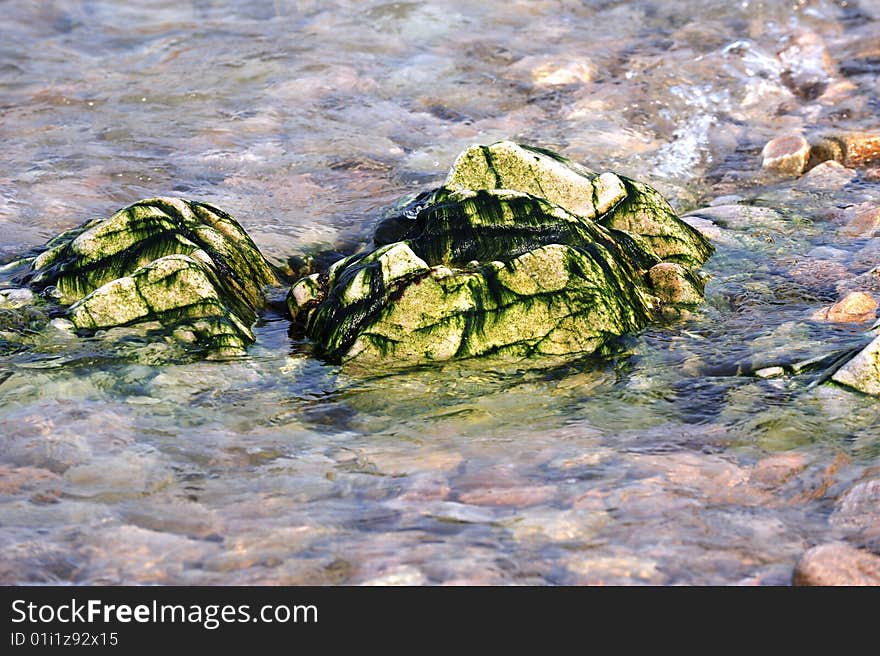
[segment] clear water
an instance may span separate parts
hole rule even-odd
[[[85,220],[153,195],[178,195],[212,202],[235,215],[274,262],[315,248],[351,248],[367,237],[381,209],[402,195],[437,183],[463,146],[505,138],[551,147],[593,168],[614,170],[653,183],[681,210],[738,203],[780,210],[721,222],[705,307],[691,318],[656,325],[626,340],[621,357],[529,370],[477,361],[369,377],[326,366],[290,338],[285,317],[269,311],[256,329],[257,344],[239,361],[159,364],[143,341],[43,336],[36,346],[0,358],[0,582],[235,584],[470,583],[786,583],[798,556],[810,545],[841,537],[828,519],[836,497],[880,463],[880,404],[829,385],[809,388],[810,376],[768,380],[736,375],[736,369],[791,362],[863,343],[865,326],[815,323],[809,317],[878,261],[870,241],[839,237],[832,212],[849,204],[880,201],[880,184],[860,174],[844,183],[781,181],[760,173],[760,148],[771,137],[798,130],[877,128],[880,9],[877,2],[569,1],[316,2],[141,3],[60,0],[44,3],[6,3],[0,31],[0,258],[8,259]],[[779,52],[789,35],[806,31],[823,38],[837,71],[823,96],[799,99],[781,82]]]

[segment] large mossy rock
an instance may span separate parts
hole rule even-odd
[[[700,234],[679,220],[659,194],[644,185],[610,173],[596,174],[548,151],[502,142],[468,149],[457,160],[443,187],[416,198],[380,222],[375,235],[376,250],[339,260],[325,273],[314,274],[295,283],[287,299],[291,314],[331,360],[409,364],[491,354],[516,356],[589,354],[603,349],[612,338],[643,328],[664,303],[692,304],[702,298],[702,281],[687,268],[703,263],[713,249]],[[666,262],[662,277],[648,272]],[[663,285],[654,290],[651,280],[663,278]],[[677,297],[667,297],[672,288]]]
[[[16,280],[67,307],[66,316],[78,329],[93,330],[154,321],[181,340],[193,343],[215,355],[239,354],[254,338],[250,329],[263,302],[263,286],[278,283],[271,267],[239,224],[229,214],[207,204],[174,198],[155,198],[138,202],[106,219],[95,219],[54,238],[43,248],[18,264],[28,269]]]

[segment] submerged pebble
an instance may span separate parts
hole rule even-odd
[[[796,565],[793,577],[793,584],[803,586],[880,586],[880,556],[839,543],[831,543],[812,548],[803,555]]]

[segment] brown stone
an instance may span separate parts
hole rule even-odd
[[[880,133],[847,133],[838,137],[844,145],[845,158],[842,163],[846,166],[851,167],[863,167],[871,164],[880,163]]]
[[[803,260],[793,265],[788,272],[793,279],[804,286],[812,287],[834,283],[851,277],[848,268],[841,263],[828,260]]]
[[[525,507],[537,505],[548,501],[554,497],[557,491],[556,487],[551,485],[538,485],[534,486],[496,487],[476,488],[460,494],[459,499],[462,503],[475,505],[492,506],[506,506]]]
[[[831,524],[848,532],[849,538],[871,548],[880,549],[880,477],[859,482],[840,497],[830,518]]]
[[[872,238],[880,234],[880,205],[868,202],[865,202],[848,207],[840,213],[840,218],[847,223],[839,229],[840,234],[851,237],[862,238]]]
[[[833,305],[818,311],[812,315],[813,320],[841,323],[860,323],[875,320],[878,302],[869,294],[859,291],[853,291]]]
[[[765,145],[762,151],[763,168],[783,175],[798,176],[803,172],[810,155],[810,145],[804,137],[795,135],[787,135],[774,138]]]
[[[692,305],[700,304],[703,299],[703,284],[689,271],[679,264],[668,262],[664,262],[654,266],[649,270],[648,275],[654,294],[666,303]]]
[[[28,466],[14,467],[0,464],[0,494],[14,494],[23,491],[28,491],[46,484],[59,481],[61,477],[46,469]]]
[[[811,166],[828,161],[836,161],[847,167],[858,168],[880,163],[880,133],[858,132],[846,132],[821,135],[813,140],[811,144],[811,153],[809,162]]]
[[[837,161],[823,161],[808,171],[799,182],[799,186],[804,187],[809,190],[815,189],[824,191],[841,189],[856,178],[856,172]]]
[[[864,550],[857,549],[843,543],[830,543],[814,547],[804,553],[795,567],[793,578],[794,585],[807,586],[880,586],[880,557]]]
[[[804,471],[809,463],[809,459],[804,454],[796,452],[790,452],[771,455],[757,462],[752,469],[749,476],[749,482],[763,487],[772,488],[779,487],[798,474]]]

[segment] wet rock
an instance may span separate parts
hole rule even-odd
[[[263,301],[262,287],[277,282],[274,273],[245,232],[231,216],[207,204],[173,198],[157,198],[139,202],[105,219],[94,219],[49,241],[45,247],[19,264],[29,269],[17,278],[35,290],[68,306],[67,315],[77,329],[94,330],[155,321],[181,341],[193,343],[216,355],[239,354],[254,338],[250,328]]]
[[[849,257],[848,251],[836,248],[825,246],[821,246],[812,249],[807,253],[807,257],[813,259],[843,261]]]
[[[448,501],[425,504],[421,511],[424,515],[444,521],[481,524],[493,522],[496,518],[495,509]]]
[[[412,586],[425,585],[428,581],[427,577],[419,568],[409,565],[402,565],[404,566],[395,567],[384,573],[364,581],[359,585],[368,586]]]
[[[509,527],[515,539],[520,542],[548,541],[561,542],[589,542],[609,521],[608,513],[577,509],[572,510],[552,510],[528,512],[503,521],[503,524]]]
[[[640,467],[665,478],[673,489],[680,490],[683,495],[706,499],[709,503],[733,503],[750,506],[760,505],[769,501],[766,492],[750,484],[749,471],[720,457],[683,452],[660,455],[641,455],[633,456],[632,461]]]
[[[795,452],[790,452],[771,455],[762,459],[754,465],[749,475],[749,483],[767,488],[778,488],[797,475],[805,470],[810,461],[808,457],[801,453]]]
[[[806,190],[827,191],[840,190],[856,178],[856,172],[837,161],[825,161],[810,169],[798,182],[799,187]]]
[[[855,291],[850,293],[833,305],[818,311],[811,317],[818,321],[859,323],[874,320],[878,304],[872,296],[864,292]]]
[[[805,586],[880,586],[880,557],[867,551],[858,549],[842,543],[830,543],[814,547],[806,552],[800,559],[795,567],[793,578],[794,585]]]
[[[696,218],[710,221],[720,228],[735,230],[745,230],[757,228],[772,229],[778,229],[786,221],[782,213],[772,208],[737,204],[718,205],[701,208],[688,213],[684,218],[687,221],[692,221]]]
[[[858,483],[853,486],[838,499],[830,519],[831,524],[846,530],[850,539],[875,550],[880,550],[880,479],[869,479]]]
[[[215,555],[221,549],[217,543],[147,530],[127,525],[103,528],[84,535],[82,550],[86,558],[83,574],[96,583],[103,584],[167,584],[173,582],[183,585],[205,580],[203,569],[191,565],[202,562]]]
[[[778,53],[778,57],[784,68],[781,74],[782,81],[794,93],[804,100],[813,100],[819,97],[827,88],[830,78],[835,72],[833,62],[821,37],[814,32],[802,32],[791,37],[785,48]]]
[[[691,271],[678,264],[670,262],[664,262],[654,266],[649,270],[648,275],[653,292],[664,302],[679,305],[697,305],[702,302],[704,294],[704,282]]]
[[[659,570],[655,561],[631,555],[612,555],[608,556],[577,556],[570,558],[566,564],[567,569],[574,574],[575,582],[580,585],[623,585],[640,584],[659,585],[665,582],[667,577]]]
[[[490,354],[518,358],[534,355],[567,355],[601,351],[609,337],[637,330],[653,318],[656,300],[641,274],[663,259],[694,267],[706,260],[712,248],[698,232],[678,219],[660,195],[644,185],[610,173],[596,174],[549,151],[502,142],[468,149],[457,159],[442,188],[419,196],[377,226],[374,251],[339,260],[327,272],[302,279],[292,287],[287,301],[292,316],[332,361],[417,363]]]
[[[417,452],[409,453],[403,450],[369,449],[362,454],[363,458],[371,463],[379,473],[392,476],[401,476],[423,471],[434,472],[448,472],[458,467],[463,460],[462,454],[456,451],[446,450],[430,450],[422,449]]]
[[[845,364],[833,374],[832,380],[840,384],[871,395],[880,395],[880,337],[877,337],[854,357]]]
[[[880,260],[880,239],[871,239],[866,242],[864,246],[851,257],[851,266],[853,270],[870,271]]]
[[[842,211],[839,216],[847,223],[839,229],[839,233],[848,237],[861,238],[872,238],[880,234],[880,205],[873,203],[867,202],[851,206]]]
[[[792,265],[788,272],[792,279],[808,289],[818,289],[822,287],[832,285],[840,281],[850,279],[851,275],[848,268],[842,263],[829,260],[818,260],[804,259]]]
[[[503,506],[526,507],[544,503],[552,499],[557,493],[556,487],[552,485],[534,485],[530,486],[514,486],[474,488],[458,495],[460,501],[467,504],[483,506]]]
[[[148,495],[165,487],[174,482],[173,472],[161,460],[156,454],[145,450],[127,450],[112,456],[94,456],[89,462],[76,465],[68,469],[64,475],[68,489],[79,497],[85,497],[111,502]]]
[[[861,168],[880,163],[880,134],[863,132],[847,132],[821,135],[812,140],[811,148],[810,165],[814,166],[820,163],[833,161],[850,168]]]
[[[809,158],[810,148],[809,144],[804,137],[796,135],[789,135],[775,138],[768,142],[762,150],[762,167],[779,174],[795,177],[803,172]]]
[[[26,466],[22,467],[12,467],[0,464],[0,494],[7,495],[44,487],[48,484],[56,484],[61,480],[58,476],[49,470],[37,467]]]
[[[596,75],[596,66],[590,60],[583,58],[571,59],[546,56],[528,56],[518,61],[511,67],[511,71],[515,74],[525,73],[536,86],[543,87],[563,86],[590,83]]]
[[[0,309],[17,309],[23,307],[32,303],[34,299],[33,294],[30,290],[24,288],[0,289]]]

